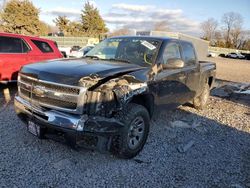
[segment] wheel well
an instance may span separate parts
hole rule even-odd
[[[209,87],[211,88],[213,81],[214,78],[213,77],[209,77],[208,80]]]
[[[134,96],[132,100],[131,99],[130,103],[135,103],[143,106],[148,110],[150,117],[152,117],[154,110],[154,97],[152,95],[148,94],[143,94],[145,95],[140,95]]]

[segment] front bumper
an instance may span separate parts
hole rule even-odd
[[[53,129],[61,131],[65,133],[76,134],[74,135],[84,134],[96,136],[108,136],[119,135],[120,131],[124,124],[114,118],[109,118],[97,116],[92,117],[87,115],[76,115],[68,113],[61,112],[54,110],[50,110],[36,106],[35,106],[18,96],[16,96],[14,103],[16,112],[19,118],[26,123],[31,119],[41,126],[44,127]]]

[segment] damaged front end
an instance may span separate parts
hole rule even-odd
[[[135,96],[142,94],[147,91],[147,84],[137,81],[133,76],[127,75],[122,76],[118,78],[113,78],[107,81],[107,79],[102,79],[95,75],[96,76],[81,78],[79,85],[87,88],[83,109],[83,114],[88,115],[88,120],[84,124],[83,129],[84,131],[98,138],[97,139],[96,145],[99,151],[105,151],[110,150],[112,141],[113,138],[120,135],[124,126],[123,121],[119,118],[119,114],[133,98]]]
[[[105,151],[110,149],[111,145],[111,141],[113,137],[119,135],[124,125],[121,119],[117,118],[119,113],[125,108],[126,104],[130,102],[134,97],[144,93],[147,91],[147,84],[136,80],[134,76],[128,75],[123,75],[117,78],[101,78],[96,75],[93,75],[81,78],[79,82],[80,93],[79,95],[71,94],[74,92],[79,92],[74,88],[69,88],[65,89],[64,86],[53,83],[43,83],[42,85],[40,80],[32,80],[32,85],[28,77],[27,77],[19,82],[19,95],[15,97],[15,110],[19,117],[27,124],[31,121],[38,125],[45,130],[54,130],[51,132],[63,133],[72,145],[82,144],[86,137],[96,140],[95,144],[90,144],[98,148],[99,151]],[[68,99],[56,104],[61,106],[51,106],[41,102],[48,99],[53,100],[61,99],[66,95]],[[70,106],[73,101],[77,101],[77,108],[81,108],[83,110],[72,111],[72,113],[65,109],[70,101]],[[31,92],[24,97],[24,92],[22,87]],[[64,91],[69,91],[72,93],[65,95]],[[76,100],[71,96],[77,96]],[[33,86],[34,82],[36,85],[35,89]],[[81,92],[83,87],[85,92]],[[44,86],[39,87],[39,84]],[[31,98],[26,97],[29,95]]]
[[[114,116],[117,112],[121,111],[126,104],[130,102],[133,97],[143,93],[147,91],[147,83],[142,83],[134,78],[134,77],[129,75],[125,75],[121,77],[108,80],[99,78],[97,76],[81,78],[80,82],[80,86],[81,85],[88,88],[85,99],[84,104],[85,104],[83,108],[84,114],[88,114],[90,116],[100,116],[109,118]]]

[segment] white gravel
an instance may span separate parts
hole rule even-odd
[[[181,107],[176,110],[168,112],[162,112],[153,118],[149,137],[144,149],[135,159],[129,160],[124,160],[118,159],[108,154],[101,154],[97,152],[83,149],[76,151],[63,144],[50,140],[39,140],[27,132],[25,127],[16,116],[12,104],[0,114],[0,187],[113,187],[188,187],[192,188],[199,187],[250,187],[250,108],[242,102],[238,103],[215,97],[211,97],[208,108],[200,112],[188,106]],[[191,126],[172,126],[177,121],[181,121]]]

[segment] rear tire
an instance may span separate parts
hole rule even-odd
[[[131,103],[127,105],[127,106],[123,111],[118,114],[118,119],[122,122],[124,123],[124,127],[123,127],[120,135],[113,137],[111,150],[114,155],[120,158],[129,159],[135,157],[143,148],[146,142],[148,136],[150,124],[150,118],[149,114],[147,110],[144,106],[132,103]]]
[[[201,94],[200,95],[200,96],[194,98],[193,103],[194,107],[199,110],[202,110],[206,108],[207,104],[210,94],[210,88],[208,84],[205,84],[205,85]]]

